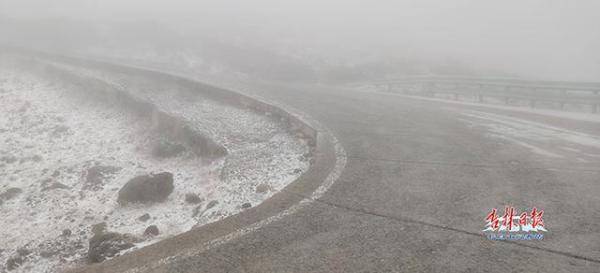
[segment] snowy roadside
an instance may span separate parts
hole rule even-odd
[[[156,158],[151,151],[158,138],[148,131],[150,121],[109,105],[88,100],[83,96],[72,96],[73,92],[85,92],[12,67],[1,67],[0,72],[0,170],[1,218],[3,227],[0,231],[0,271],[15,268],[13,272],[54,272],[60,267],[83,261],[86,257],[93,224],[105,223],[107,231],[129,234],[136,238],[136,248],[186,231],[197,225],[209,223],[237,213],[245,208],[259,204],[297,178],[309,165],[309,149],[305,142],[290,134],[277,120],[205,99],[175,100],[171,97],[153,97],[166,93],[138,92],[170,114],[181,116],[190,124],[227,148],[229,155],[225,158],[208,164],[186,151],[170,158]],[[158,173],[164,171],[173,173],[175,188],[164,203],[121,206],[117,202],[118,191],[132,178],[140,174]],[[158,235],[144,235],[146,228],[153,225],[159,228]]]

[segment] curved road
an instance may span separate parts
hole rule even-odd
[[[190,257],[173,258],[151,272],[484,272],[600,272],[600,147],[588,139],[600,135],[600,123],[571,120],[476,106],[467,106],[382,94],[375,94],[321,87],[263,86],[254,87],[259,95],[289,105],[306,113],[330,128],[346,149],[347,164],[339,179],[323,197],[301,210],[250,233]],[[486,215],[493,207],[503,211],[504,205],[513,205],[519,212],[535,206],[545,211],[543,218],[548,231],[542,241],[520,242],[490,241],[482,235]],[[488,136],[491,130],[483,125],[498,122],[499,117],[550,125],[559,131],[562,138],[540,137],[539,144],[525,144]],[[506,123],[508,133],[517,133],[523,129],[511,123]],[[468,120],[485,122],[479,124],[469,124]]]

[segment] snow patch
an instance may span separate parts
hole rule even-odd
[[[208,165],[189,153],[167,159],[156,159],[150,152],[156,137],[148,131],[150,121],[105,104],[87,100],[82,96],[73,96],[74,92],[85,92],[72,87],[44,79],[26,71],[3,67],[0,71],[0,147],[3,156],[0,162],[0,194],[11,188],[19,188],[23,192],[0,204],[0,216],[3,220],[3,227],[0,231],[0,243],[5,251],[0,251],[0,271],[5,268],[5,261],[18,254],[16,250],[26,248],[32,252],[26,255],[25,263],[13,272],[54,272],[67,265],[82,261],[86,254],[92,225],[102,222],[107,222],[107,230],[135,235],[142,240],[135,248],[141,247],[188,230],[198,225],[209,223],[240,212],[244,203],[256,206],[293,181],[309,167],[309,148],[304,141],[291,135],[282,124],[273,119],[205,99],[177,100],[167,93],[122,87],[155,104],[167,113],[185,118],[189,124],[229,149],[229,156]],[[116,201],[118,190],[130,179],[137,175],[166,171],[174,173],[175,189],[165,202],[152,205],[119,206]],[[89,185],[87,175],[94,166],[106,167],[107,172],[102,177],[100,185]],[[157,225],[160,230],[160,236],[149,238],[142,235],[148,225]],[[184,202],[187,193],[198,194],[202,202],[195,204]],[[256,186],[267,183],[270,190],[257,193]],[[151,217],[144,222],[137,219],[147,212]],[[221,175],[221,169],[233,170],[228,176]]]

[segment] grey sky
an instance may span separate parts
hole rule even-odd
[[[155,0],[59,0],[55,1],[35,0],[0,0],[0,13],[11,16],[41,17],[64,16],[96,20],[137,18],[158,20],[177,26],[200,26],[206,31],[211,31],[223,36],[240,37],[271,45],[307,49],[326,57],[353,60],[369,54],[399,57],[412,57],[436,61],[457,60],[475,67],[492,68],[519,73],[527,76],[554,79],[600,81],[600,0],[511,0],[496,1],[482,0],[430,0],[408,1],[310,0],[294,1],[260,0],[249,1],[217,0],[186,1],[182,0],[159,1]]]

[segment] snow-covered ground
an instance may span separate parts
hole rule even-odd
[[[212,222],[241,211],[243,204],[250,203],[253,207],[268,198],[294,180],[309,167],[309,149],[305,141],[289,133],[280,121],[203,98],[176,99],[168,92],[151,92],[123,84],[126,79],[116,78],[112,75],[102,75],[107,80],[121,81],[119,86],[140,98],[154,102],[167,113],[184,118],[188,124],[227,148],[229,154],[223,159],[208,164],[187,151],[173,158],[156,158],[150,152],[158,137],[149,131],[150,121],[116,107],[86,99],[84,92],[93,92],[43,78],[39,75],[11,67],[0,67],[0,194],[4,193],[0,207],[1,226],[0,233],[0,271],[6,270],[7,259],[21,256],[25,262],[13,272],[54,272],[59,267],[82,261],[86,254],[92,225],[105,222],[109,231],[130,234],[139,237],[141,246],[184,232],[195,226]],[[165,202],[151,205],[140,205],[121,206],[117,204],[117,193],[128,180],[140,174],[157,173],[163,171],[174,173],[175,189]],[[161,233],[155,237],[142,236],[148,225],[156,225]],[[185,201],[186,194],[196,194],[202,201],[196,204]],[[151,217],[143,222],[137,218],[147,213]]]

